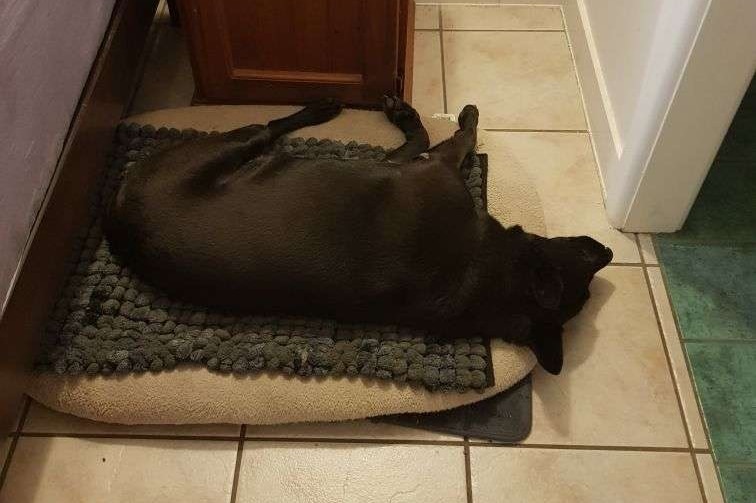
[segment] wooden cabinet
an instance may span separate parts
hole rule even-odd
[[[382,94],[395,93],[408,98],[411,91],[412,30],[414,23],[414,0],[179,0],[181,19],[187,37],[196,85],[196,101],[208,103],[302,103],[325,97],[334,97],[352,106],[375,106]]]

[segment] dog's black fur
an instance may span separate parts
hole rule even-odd
[[[181,143],[158,153],[130,168],[105,217],[105,231],[112,247],[130,267],[168,292],[195,303],[242,311],[282,312],[331,317],[346,321],[401,323],[429,328],[451,338],[470,330],[532,348],[543,368],[555,374],[562,370],[562,324],[577,313],[589,297],[588,286],[595,273],[611,261],[611,251],[589,237],[548,239],[524,232],[519,226],[506,228],[485,212],[476,211],[459,170],[475,148],[478,110],[470,104],[462,110],[456,135],[420,156],[429,148],[428,136],[415,110],[395,97],[384,99],[385,115],[405,133],[408,141],[384,160],[323,160],[295,158],[272,148],[277,138],[300,128],[328,121],[339,113],[342,106],[329,100],[307,107],[290,117]],[[255,157],[254,167],[245,164]]]

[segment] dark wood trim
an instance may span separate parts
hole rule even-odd
[[[28,243],[20,272],[0,323],[0,430],[3,435],[9,430],[18,410],[47,317],[61,289],[77,232],[87,222],[90,196],[111,147],[115,126],[125,111],[137,78],[137,69],[156,9],[158,0],[119,0],[114,9],[109,25],[85,86],[52,180]]]
[[[398,90],[404,101],[411,104],[412,103],[414,50],[415,5],[415,0],[401,0],[400,4],[399,25],[399,76],[402,86]]]

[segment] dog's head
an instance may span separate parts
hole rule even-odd
[[[578,313],[590,297],[589,286],[595,274],[610,263],[613,255],[611,250],[588,236],[572,237],[546,238],[522,232],[523,239],[517,259],[504,280],[510,279],[510,289],[507,296],[509,305],[503,319],[497,320],[506,332],[505,339],[531,348],[543,368],[554,375],[561,371],[563,359],[562,344],[562,325]]]

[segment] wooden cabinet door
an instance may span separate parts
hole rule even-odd
[[[197,89],[196,101],[235,103],[248,102],[283,103],[302,103],[325,97],[335,97],[350,105],[375,106],[382,94],[401,92],[400,66],[405,67],[405,51],[399,47],[400,41],[406,45],[406,34],[400,32],[408,26],[408,0],[180,0],[180,6],[183,26],[187,33]]]

